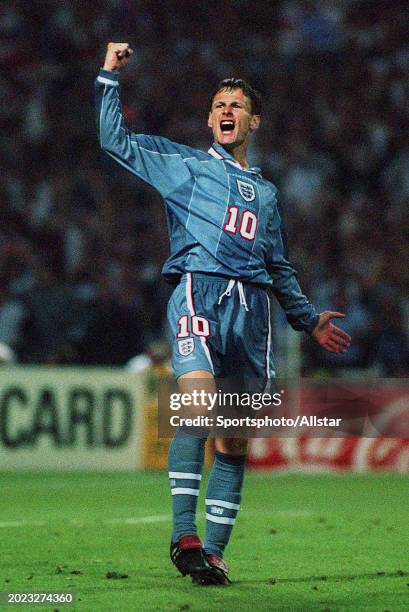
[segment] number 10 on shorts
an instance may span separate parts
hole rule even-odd
[[[176,335],[177,338],[185,338],[189,336],[191,331],[192,335],[203,337],[208,337],[210,334],[210,326],[208,321],[204,317],[196,315],[191,316],[185,315],[178,319],[179,332]]]

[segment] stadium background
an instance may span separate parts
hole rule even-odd
[[[0,56],[1,135],[0,340],[12,347],[21,363],[123,364],[164,333],[164,312],[169,291],[159,274],[168,249],[164,215],[159,197],[99,152],[96,139],[92,88],[108,40],[126,39],[136,48],[131,64],[121,78],[124,110],[129,126],[142,132],[161,134],[193,146],[208,148],[210,133],[206,125],[209,92],[220,78],[233,74],[246,76],[264,95],[263,125],[253,145],[253,156],[263,167],[264,174],[281,188],[285,204],[291,257],[298,270],[302,287],[320,311],[330,306],[349,313],[345,325],[354,337],[354,347],[345,357],[328,357],[308,342],[303,357],[303,371],[310,374],[318,367],[374,367],[384,376],[405,376],[408,372],[409,303],[408,299],[409,167],[407,2],[401,1],[334,1],[223,2],[87,1],[64,3],[56,1],[27,2],[7,0],[0,8],[1,39]]]
[[[156,582],[146,582],[145,567],[131,568],[156,600],[134,609],[126,597],[141,597],[133,588],[96,590],[99,555],[123,568],[135,556],[129,537],[149,549],[158,534],[167,542],[168,524],[162,524],[165,473],[135,472],[134,467],[164,467],[167,441],[157,441],[154,414],[156,384],[166,369],[166,305],[170,290],[159,275],[168,250],[165,217],[159,196],[105,157],[97,145],[93,104],[93,82],[109,40],[129,41],[136,53],[121,77],[123,108],[129,127],[206,149],[210,143],[206,120],[209,93],[220,78],[237,74],[251,81],[264,95],[263,125],[252,145],[251,156],[284,194],[291,260],[299,271],[300,284],[319,310],[335,309],[347,312],[344,328],[354,337],[353,348],[344,356],[324,355],[309,339],[290,332],[279,309],[274,311],[275,347],[281,374],[319,378],[359,376],[364,381],[389,377],[401,385],[409,371],[409,296],[408,253],[409,218],[408,11],[404,0],[288,0],[268,1],[110,0],[74,2],[7,0],[0,6],[0,334],[2,366],[0,370],[0,462],[2,490],[11,502],[0,514],[0,533],[5,562],[4,580],[21,588],[29,586],[60,588],[63,580],[78,580],[77,589],[88,596],[81,610],[204,609],[197,594],[192,603],[178,587],[176,603],[159,598]],[[341,489],[331,477],[286,475],[285,469],[359,471],[391,469],[408,473],[408,439],[256,441],[251,454],[252,467],[281,468],[282,476],[252,473],[248,481],[247,508],[236,545],[236,575],[250,576],[241,539],[268,520],[255,502],[277,509],[270,535],[282,529],[292,547],[280,542],[282,582],[278,596],[269,587],[243,583],[238,595],[212,601],[215,609],[247,609],[256,602],[260,610],[359,609],[364,600],[370,609],[406,610],[403,540],[406,476],[345,475]],[[310,567],[313,583],[332,571],[333,580],[320,604],[300,592],[307,580],[305,567]],[[338,517],[337,531],[331,532],[338,554],[321,554],[328,542],[326,521],[344,505],[351,514]],[[355,598],[340,591],[343,563],[354,578],[362,579]],[[152,565],[166,588],[174,588],[171,568],[162,574],[163,555],[154,550]],[[251,536],[266,564],[271,552],[256,530]],[[99,554],[74,533],[85,524]],[[29,582],[33,563],[43,563],[39,581]],[[64,540],[52,540],[62,523],[69,526]],[[136,354],[146,356],[136,360],[137,373],[123,369]],[[321,566],[300,547],[297,538],[321,559]],[[361,522],[362,508],[372,508],[368,521]],[[157,361],[153,368],[144,368],[147,354]],[[93,469],[118,470],[117,475],[97,474]],[[387,580],[374,587],[376,575],[402,581]],[[51,553],[42,550],[41,536],[49,542]],[[353,545],[365,539],[369,544],[354,552]],[[127,545],[107,548],[111,539]],[[27,541],[32,545],[32,558],[26,558]],[[55,501],[54,507],[44,494],[45,488]],[[67,475],[65,469],[89,469]],[[120,590],[122,605],[113,599]]]

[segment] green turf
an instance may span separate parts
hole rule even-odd
[[[242,507],[226,557],[231,567],[232,586],[201,588],[178,576],[168,559],[169,532],[170,528],[168,483],[165,473],[82,473],[56,474],[2,473],[0,477],[0,559],[2,591],[75,591],[79,599],[75,606],[20,606],[6,609],[105,612],[151,610],[224,612],[262,610],[310,611],[409,610],[408,499],[408,477],[396,475],[276,475],[256,473],[247,475]],[[129,576],[121,579],[106,579],[108,571]],[[204,526],[203,512],[199,521],[201,534]],[[135,519],[150,520],[157,522],[139,522]]]

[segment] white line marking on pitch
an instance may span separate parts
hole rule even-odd
[[[102,521],[105,524],[127,524],[131,525],[138,524],[145,524],[161,522],[167,522],[172,520],[172,515],[147,515],[149,516],[136,517],[121,519],[109,519]],[[48,523],[44,521],[26,521],[0,521],[0,528],[7,528],[31,526],[44,526]],[[74,519],[70,519],[68,523],[76,526],[83,527],[88,521],[81,521]]]
[[[164,515],[150,515],[139,517],[134,517],[118,519],[107,519],[101,522],[105,524],[110,524],[114,525],[121,524],[131,525],[146,524],[152,524],[162,522],[170,522],[173,517],[169,514]],[[248,511],[244,509],[242,511],[244,516],[271,516],[304,517],[311,516],[316,513],[311,511],[283,510],[273,510],[268,512]],[[13,528],[31,526],[44,526],[48,523],[44,521],[26,521],[0,521],[0,528]],[[79,521],[75,519],[70,519],[68,523],[75,526],[83,527],[88,521]],[[203,518],[204,513],[198,513],[198,517]]]
[[[131,525],[136,524],[141,524],[172,521],[172,515],[148,515],[150,516],[128,518],[124,519],[109,519],[104,521],[105,523],[112,524],[127,524]]]
[[[0,521],[0,528],[16,527],[33,526],[42,526],[46,525],[46,522],[42,521],[32,521],[34,522],[26,521]]]

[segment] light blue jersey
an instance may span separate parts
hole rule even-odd
[[[161,195],[165,202],[170,243],[170,255],[163,268],[164,278],[175,283],[186,273],[203,273],[238,280],[242,282],[271,288],[282,306],[291,325],[296,329],[311,332],[317,323],[318,316],[313,306],[301,292],[294,269],[287,259],[284,231],[279,211],[277,187],[263,178],[258,168],[243,170],[236,160],[220,145],[214,143],[207,153],[173,142],[163,137],[135,134],[126,128],[122,114],[119,93],[118,73],[101,70],[96,82],[96,107],[99,138],[102,149],[129,171],[155,188]]]

